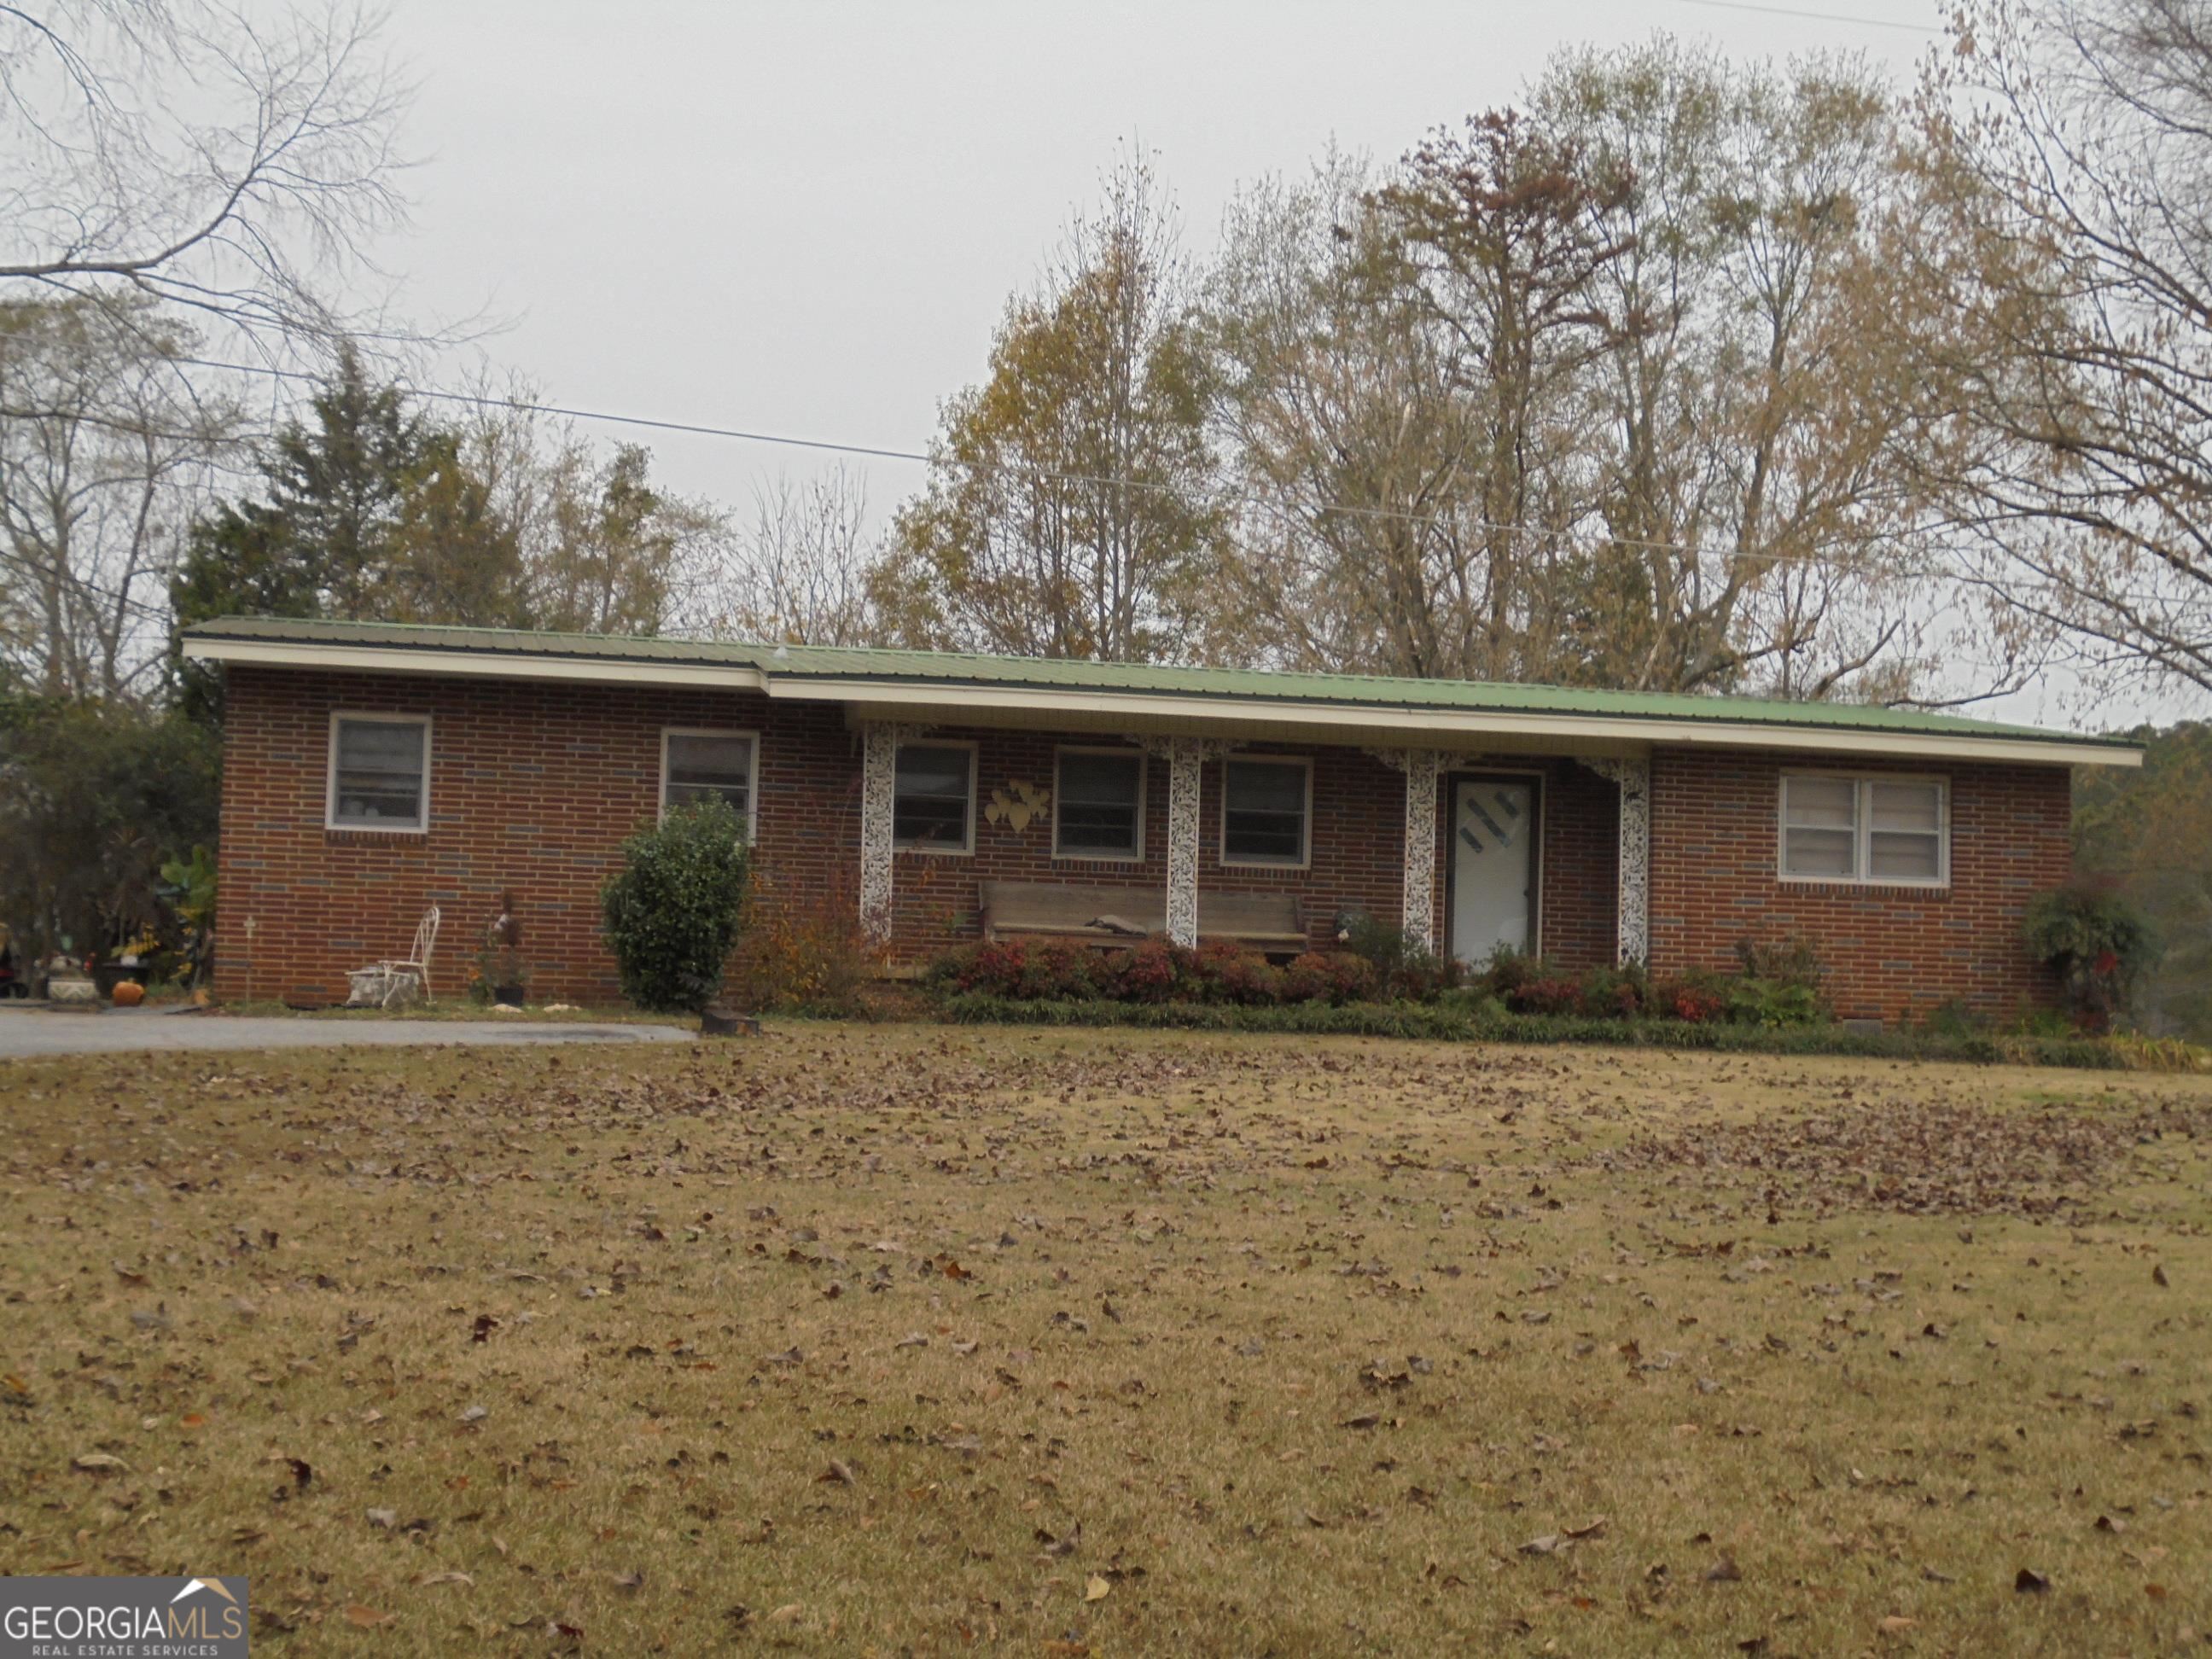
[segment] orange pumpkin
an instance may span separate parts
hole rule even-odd
[[[115,985],[111,994],[112,1003],[119,1007],[132,1007],[139,1006],[143,1002],[145,993],[143,986],[132,980],[122,980]]]

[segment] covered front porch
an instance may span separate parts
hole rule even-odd
[[[1648,956],[1649,757],[1563,753],[1537,744],[1474,750],[1406,744],[1331,741],[1270,721],[1244,735],[977,725],[963,722],[855,718],[861,762],[859,894],[863,928],[898,961],[915,964],[933,949],[926,939],[1054,937],[1106,945],[1153,934],[1187,946],[1222,940],[1278,957],[1330,947],[1358,915],[1399,925],[1420,946],[1479,965],[1501,948],[1552,956],[1578,967]],[[933,799],[969,792],[971,817],[951,816],[942,847],[915,844],[914,798],[901,793],[930,767],[944,768]],[[1075,842],[1096,830],[1102,774],[1126,778],[1124,839],[1111,850]]]

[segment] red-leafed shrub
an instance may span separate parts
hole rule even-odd
[[[1200,946],[1191,966],[1199,991],[1207,1000],[1249,1006],[1271,1005],[1282,1000],[1284,975],[1258,953],[1231,944],[1218,942]]]
[[[1578,1011],[1583,1001],[1583,988],[1576,979],[1559,975],[1527,981],[1515,986],[1503,994],[1506,1006],[1515,1012],[1551,1015],[1573,1014]]]
[[[1706,1024],[1722,1018],[1728,1010],[1728,998],[1723,991],[1712,986],[1680,980],[1663,981],[1653,988],[1650,1011],[1658,1015],[1694,1024]]]
[[[1283,997],[1291,1002],[1324,1001],[1334,1005],[1372,1000],[1377,988],[1377,975],[1373,963],[1348,951],[1308,952],[1296,958],[1283,972]]]
[[[1193,981],[1192,952],[1158,939],[1150,939],[1127,951],[1116,952],[1109,958],[1103,988],[1104,994],[1119,1000],[1142,1002],[1164,1002],[1176,1000]]]

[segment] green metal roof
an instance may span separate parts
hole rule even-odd
[[[234,641],[605,662],[752,669],[781,681],[851,681],[931,687],[1013,687],[1268,702],[1634,720],[1705,721],[1866,732],[2077,744],[2111,750],[2141,747],[2124,739],[1988,721],[1957,715],[1844,702],[1793,702],[1676,693],[1630,692],[1533,684],[1206,668],[864,647],[837,647],[319,620],[226,617],[189,626],[185,637],[211,642]]]

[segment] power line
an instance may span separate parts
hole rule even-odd
[[[1751,0],[1676,0],[1677,3],[1711,9],[1910,32],[1935,35],[1946,32],[1939,27],[1887,19],[1808,10],[1770,4],[1753,3]]]
[[[927,453],[780,434],[706,422],[678,421],[399,383],[401,391],[425,400],[486,410],[551,414],[565,418],[837,453],[927,463]],[[1599,539],[1607,545],[1679,555],[1698,560],[1741,560],[1765,565],[1833,565],[1838,560],[1818,553],[1705,546],[1661,538],[1628,537],[1607,531]],[[1401,509],[1337,502],[1319,504],[1310,509],[1312,515],[1361,518],[1431,527],[1448,522],[1469,529],[1519,536],[1542,535],[1547,528],[1448,512],[1421,514]],[[180,364],[282,381],[322,385],[324,378],[307,371],[197,358],[178,358]],[[1172,483],[1094,474],[1048,471],[1037,475],[1050,482],[1164,492],[1176,489]],[[1931,564],[1898,574],[1959,584],[1989,585],[1990,578],[1965,570]],[[1296,516],[1267,496],[1245,492],[1223,497],[1230,502],[1290,518]],[[2109,598],[2142,603],[2171,603],[2175,596],[2127,590]],[[2078,589],[2049,581],[2008,585],[2041,591],[2079,594]],[[1685,3],[1722,3],[1722,0],[1684,0]]]

